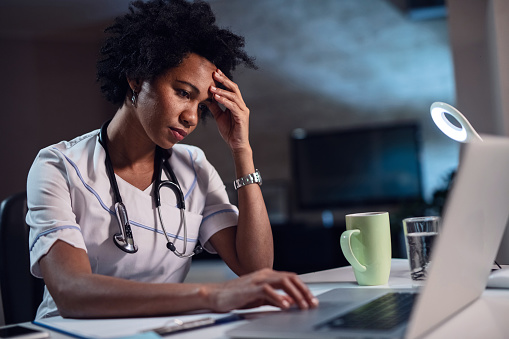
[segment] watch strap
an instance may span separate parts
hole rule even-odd
[[[234,181],[234,186],[235,190],[247,185],[256,183],[260,185],[261,187],[262,183],[262,179],[259,170],[254,171],[256,172],[247,175],[243,177],[239,178]]]

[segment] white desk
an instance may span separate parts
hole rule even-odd
[[[430,339],[447,338],[477,339],[481,338],[490,339],[505,339],[509,338],[509,289],[486,289],[480,299],[475,302],[458,314],[454,316],[441,326],[436,329],[426,337]],[[309,274],[301,275],[302,279],[314,290],[323,291],[322,293],[332,288],[358,286],[351,267],[343,267]],[[388,286],[392,288],[409,288],[423,284],[410,280],[409,268],[407,259],[392,259],[391,273]],[[359,287],[360,288],[374,288],[372,287]],[[439,300],[436,304],[440,304]]]
[[[509,320],[507,316],[509,312],[509,290],[495,289],[486,289],[481,298],[464,310],[450,319],[427,337],[431,339],[440,338],[488,338],[492,339],[503,338],[509,338]],[[301,277],[308,285],[316,296],[333,288],[346,287],[373,288],[357,286],[351,267],[344,267],[301,275]],[[408,262],[404,259],[393,259],[388,287],[395,288],[410,288],[417,285],[409,278]],[[237,322],[181,333],[173,338],[197,338],[226,339],[225,331],[243,323],[244,321]],[[50,331],[53,338],[70,338],[59,333]],[[31,324],[22,324],[31,327],[38,327]],[[273,308],[265,307],[260,309],[265,310]]]

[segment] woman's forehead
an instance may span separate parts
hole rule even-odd
[[[217,67],[207,59],[196,54],[191,54],[185,58],[184,58],[180,65],[174,68],[169,69],[166,73],[166,75],[177,80],[186,82],[191,84],[197,88],[201,92],[203,89],[207,91],[210,86],[216,84],[213,78],[213,74]]]

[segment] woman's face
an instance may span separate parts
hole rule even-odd
[[[136,115],[150,140],[161,147],[167,149],[179,142],[196,128],[201,115],[214,102],[209,88],[214,85],[213,72],[218,68],[206,59],[196,54],[189,54],[178,67],[170,69],[152,81],[143,81],[138,96],[136,107]]]

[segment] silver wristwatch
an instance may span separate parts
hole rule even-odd
[[[234,181],[234,186],[235,190],[236,190],[241,187],[251,184],[256,183],[260,185],[261,187],[262,183],[262,179],[260,173],[258,169],[256,169],[255,173],[252,173],[238,179]]]

